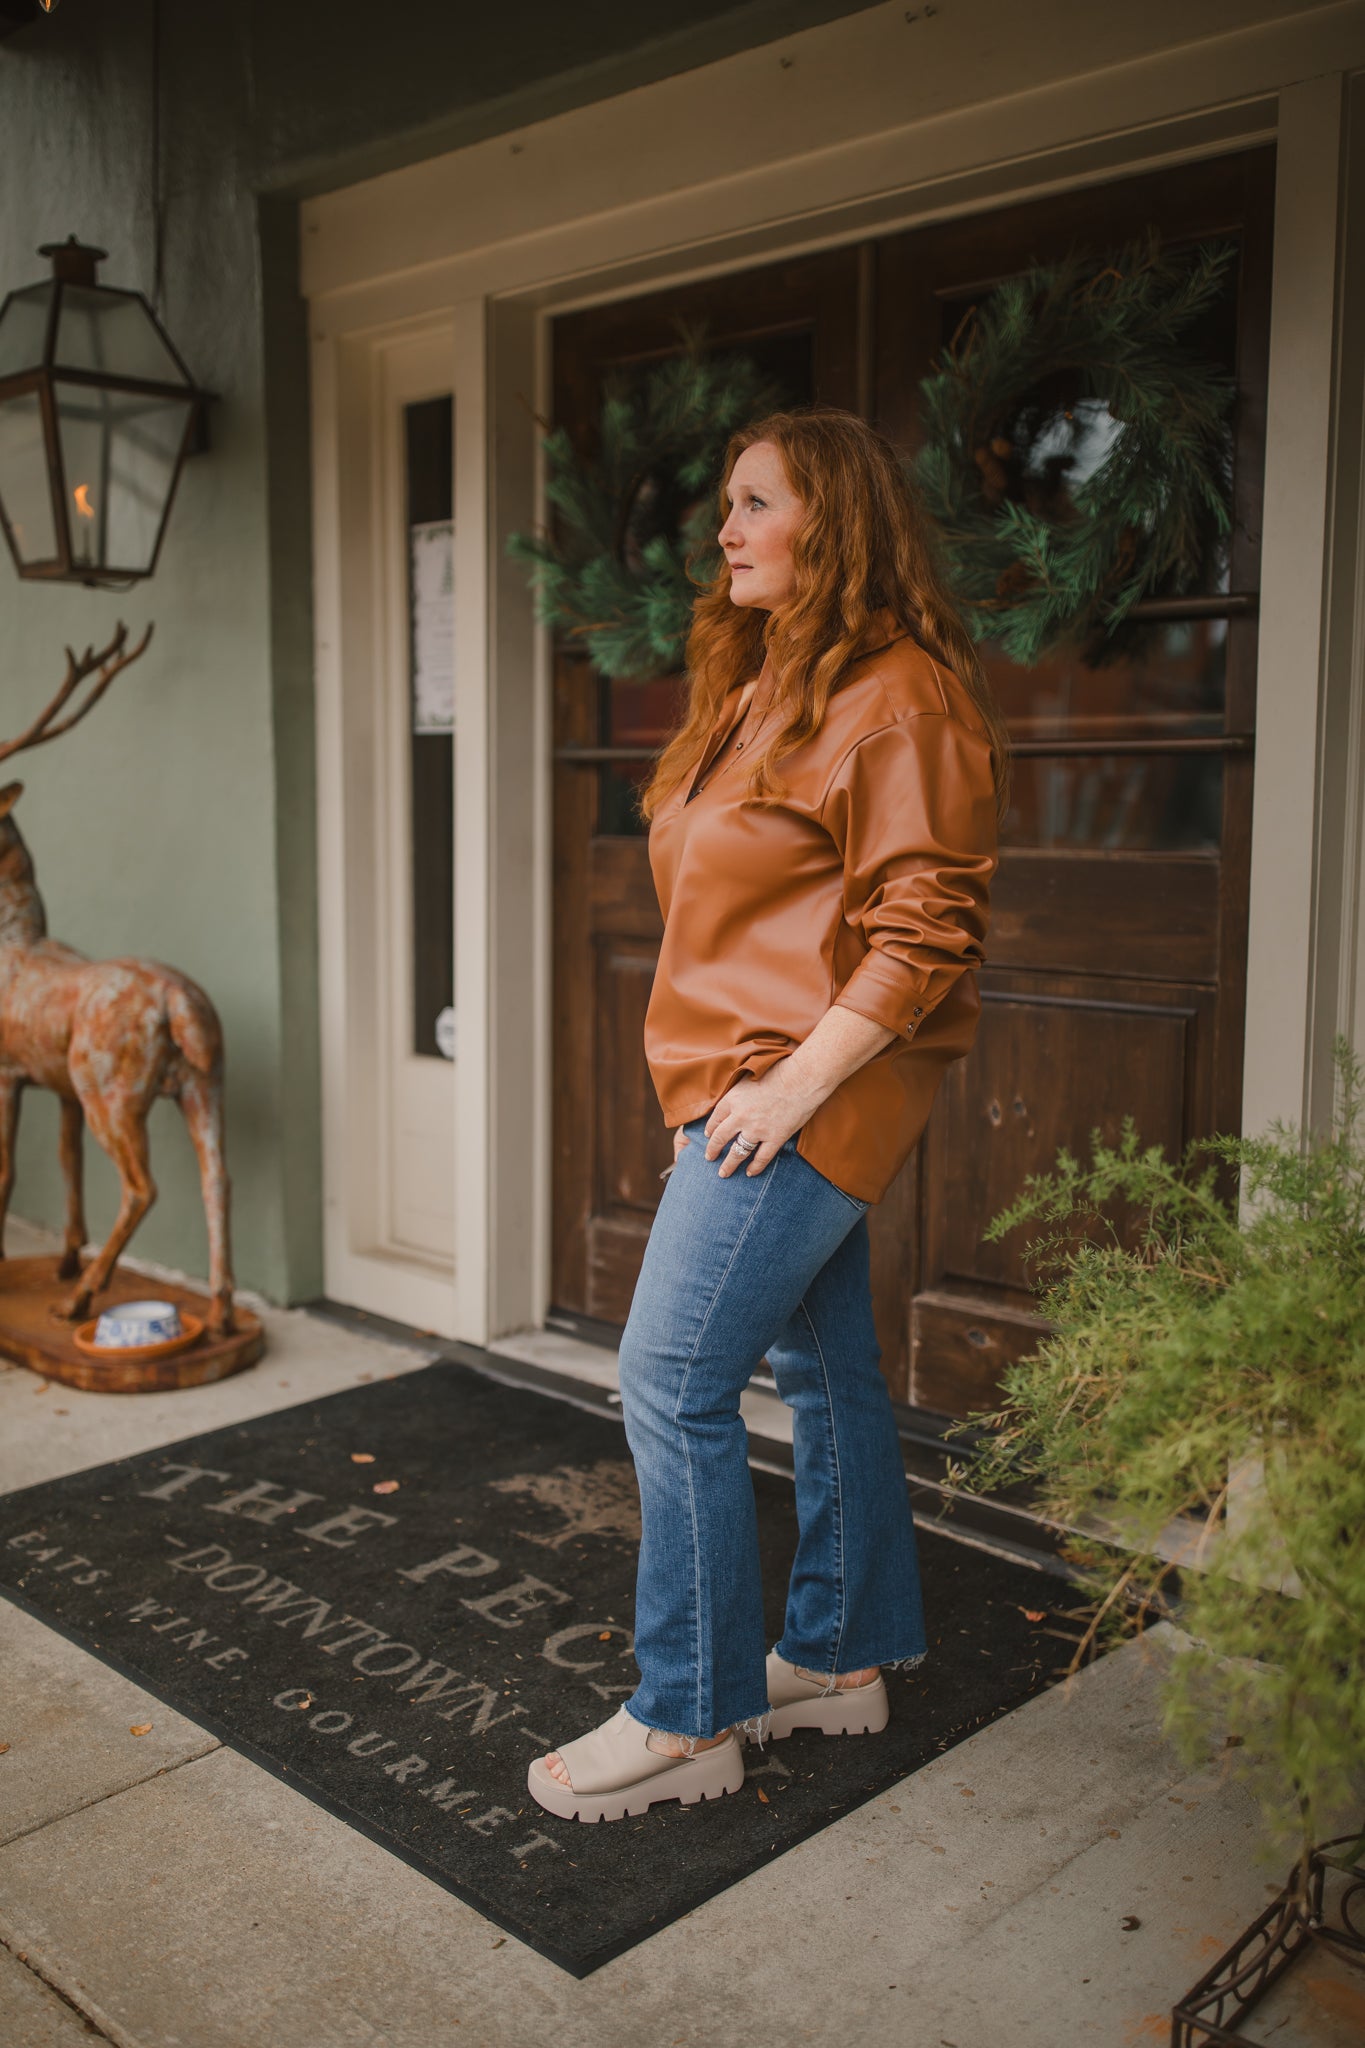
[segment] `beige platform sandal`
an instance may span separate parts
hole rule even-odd
[[[815,1728],[827,1735],[877,1733],[885,1728],[889,1719],[889,1698],[882,1673],[859,1686],[835,1688],[833,1675],[818,1675],[788,1662],[773,1651],[767,1657],[767,1680],[771,1714],[768,1732],[772,1739],[782,1740],[800,1728]]]
[[[654,1803],[678,1798],[684,1806],[739,1790],[744,1781],[743,1749],[733,1729],[720,1742],[692,1756],[670,1757],[648,1747],[649,1729],[630,1716],[623,1705],[612,1719],[586,1735],[557,1747],[571,1782],[563,1785],[537,1757],[528,1768],[528,1790],[542,1807],[561,1818],[595,1822],[643,1814]]]

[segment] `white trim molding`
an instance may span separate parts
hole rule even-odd
[[[1365,71],[1347,81],[1338,272],[1338,322],[1335,337],[1333,433],[1329,495],[1322,702],[1319,726],[1314,944],[1308,1037],[1310,1072],[1305,1108],[1310,1124],[1325,1130],[1335,1111],[1336,1078],[1331,1059],[1332,1038],[1339,1032],[1365,1057]]]
[[[1243,1132],[1259,1132],[1276,1117],[1300,1123],[1308,1101],[1316,811],[1319,779],[1319,725],[1324,646],[1329,457],[1331,446],[1343,79],[1330,74],[1289,88],[1280,95],[1258,657],[1257,734],[1252,823],[1251,895],[1243,1104]]]
[[[456,298],[473,288],[492,294],[556,283],[601,264],[704,248],[718,239],[882,198],[919,192],[975,169],[1024,164],[1038,154],[1276,93],[1297,82],[1365,65],[1365,7],[1360,0],[1151,0],[1140,10],[1054,0],[1023,10],[1011,0],[946,0],[933,12],[886,4],[306,202],[303,209],[303,292],[313,303],[357,293],[344,318],[362,321],[372,286],[407,280],[415,296]]]
[[[451,1252],[407,1242],[401,1186],[403,1127],[460,1092],[443,1063],[416,1088],[406,1039],[410,960],[407,849],[406,551],[403,545],[401,450],[396,444],[403,400],[454,386],[457,324],[446,316],[394,329],[390,335],[315,343],[313,356],[316,664],[324,1249],[324,1287],[330,1296],[443,1335],[455,1333],[454,1274]],[[483,647],[476,648],[472,744],[482,759]],[[485,1057],[477,1022],[470,1020],[471,1059]],[[471,523],[482,547],[482,504]],[[438,1185],[443,1161],[437,1158],[431,1180]],[[452,1145],[443,1162],[453,1173]]]

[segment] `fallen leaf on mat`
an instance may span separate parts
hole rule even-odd
[[[375,1454],[360,1452],[352,1452],[350,1461],[362,1464],[375,1462]]]
[[[386,1480],[375,1483],[373,1491],[379,1494],[389,1494],[398,1490],[400,1482],[396,1480]]]
[[[768,1794],[760,1787],[756,1788],[759,1800],[765,1804],[770,1803]]]
[[[153,1724],[149,1722],[140,1724],[131,1724],[129,1730],[130,1734],[134,1736],[143,1736],[151,1730]]]
[[[7,1753],[10,1748],[10,1744],[7,1742],[0,1742],[0,1754]]]
[[[1033,1623],[1041,1622],[1046,1616],[1046,1610],[1032,1610],[1025,1608],[1020,1609],[1025,1615],[1026,1619]]]

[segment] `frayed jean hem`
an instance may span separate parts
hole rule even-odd
[[[841,1655],[836,1668],[829,1667],[826,1652],[813,1655],[793,1652],[780,1643],[774,1647],[777,1653],[785,1662],[832,1679],[856,1671],[878,1667],[885,1671],[910,1671],[922,1664],[929,1655],[928,1647],[901,1657],[872,1655],[856,1659]]]
[[[670,1734],[687,1743],[712,1739],[732,1729],[741,1735],[750,1734],[761,1744],[766,1739],[771,1712],[771,1705],[766,1700],[762,1710],[746,1717],[738,1717],[710,1730],[692,1731],[673,1728],[645,1720],[635,1707],[633,1699],[628,1699],[623,1703],[625,1712],[640,1725],[652,1731]]]

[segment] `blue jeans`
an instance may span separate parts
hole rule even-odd
[[[702,1739],[767,1713],[766,1655],[756,1513],[739,1397],[766,1353],[781,1397],[794,1410],[794,1459],[799,1538],[778,1652],[791,1662],[824,1674],[921,1660],[926,1648],[916,1543],[894,1414],[882,1374],[872,1311],[866,1203],[838,1189],[798,1154],[794,1135],[759,1175],[719,1175],[728,1150],[707,1161],[705,1116],[690,1121],[651,1231],[619,1354],[622,1408],[641,1493],[642,1535],[638,1568],[634,1648],[642,1679],[625,1708],[645,1726]]]

